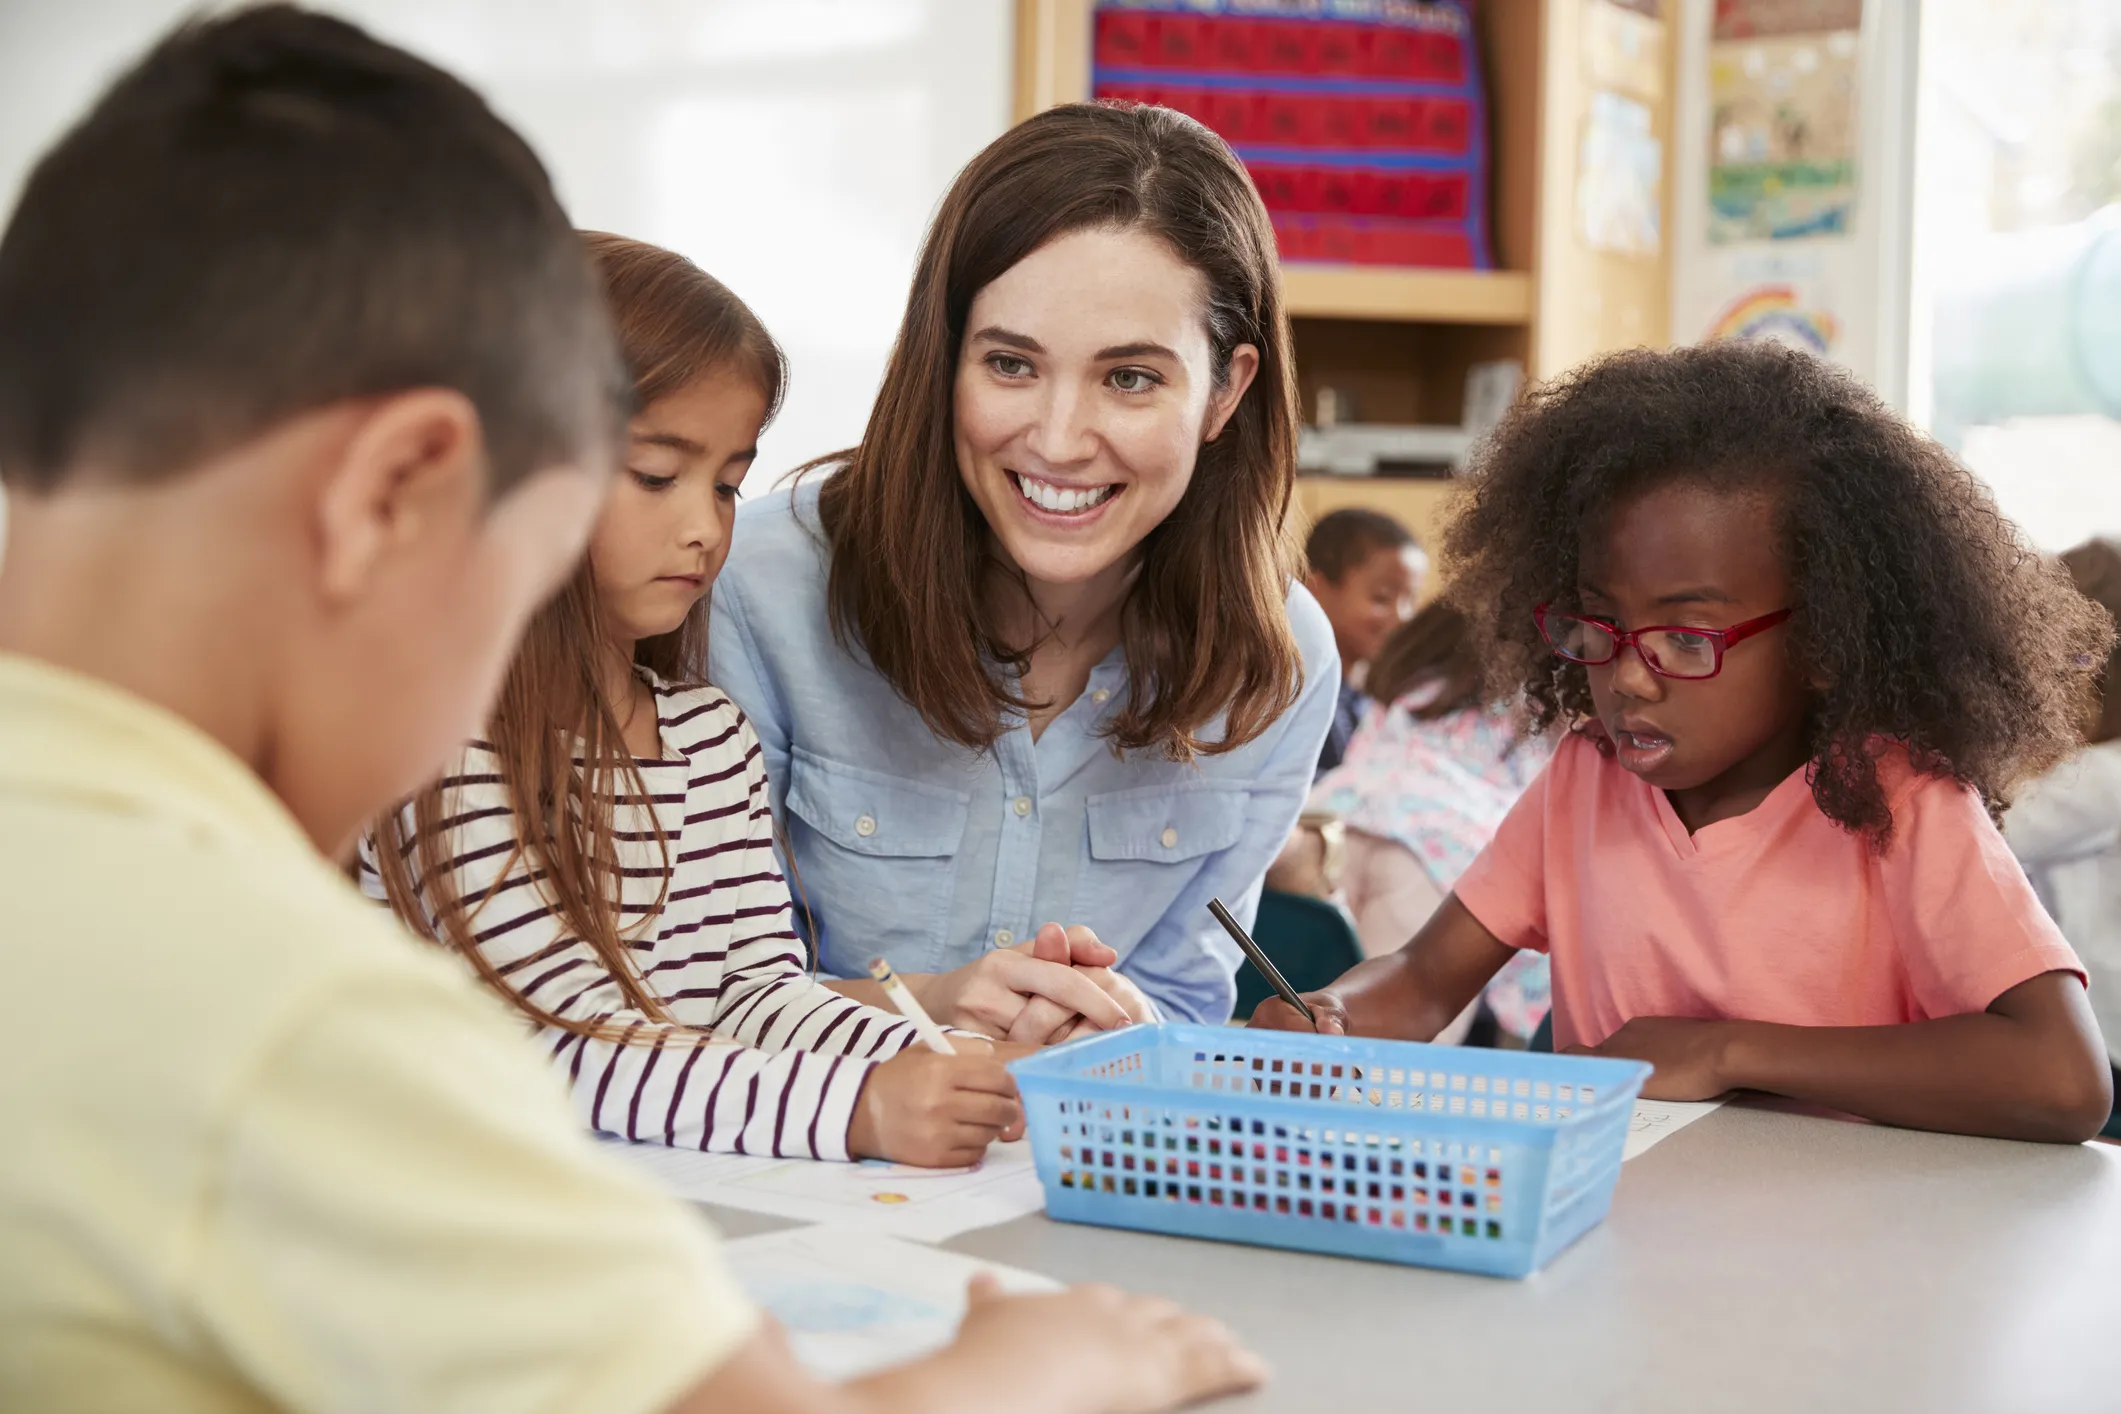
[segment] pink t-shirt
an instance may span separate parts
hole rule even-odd
[[[1891,846],[1883,856],[1820,813],[1800,769],[1750,812],[1688,834],[1665,795],[1600,755],[1588,740],[1573,737],[1561,746],[1454,888],[1462,904],[1501,941],[1551,954],[1556,1048],[1601,1042],[1634,1016],[1671,1016],[1833,1026],[1899,1023],[1985,1010],[2004,991],[2047,970],[2084,970],[2041,905],[1975,792],[1950,781],[1916,773],[1897,749],[1879,764],[1895,823]]]

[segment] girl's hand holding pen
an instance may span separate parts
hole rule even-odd
[[[1346,1012],[1339,1000],[1326,993],[1298,994],[1267,954],[1219,898],[1210,897],[1206,908],[1239,948],[1248,963],[1268,981],[1277,995],[1257,1007],[1248,1025],[1266,1029],[1313,1031],[1317,1034],[1344,1035],[1348,1032]],[[1312,999],[1322,997],[1326,1003],[1324,1009]],[[1270,1013],[1266,1010],[1270,1004],[1279,1010]]]
[[[1017,1139],[1023,1134],[1023,1115],[1014,1080],[1001,1058],[991,1055],[944,1055],[916,1043],[872,1071],[858,1096],[848,1134],[849,1154],[928,1167],[958,1167],[978,1162],[991,1142]]]
[[[1303,993],[1302,1000],[1310,1007],[1316,1024],[1278,997],[1268,997],[1256,1007],[1248,1023],[1249,1028],[1307,1032],[1328,1035],[1351,1035],[1347,1014],[1340,1000],[1330,991]]]

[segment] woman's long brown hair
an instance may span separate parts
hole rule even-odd
[[[953,447],[953,386],[969,308],[976,293],[1049,240],[1081,229],[1139,231],[1157,238],[1205,277],[1205,319],[1219,384],[1238,344],[1258,347],[1260,368],[1220,436],[1204,447],[1181,503],[1144,539],[1121,627],[1131,691],[1107,732],[1118,750],[1152,750],[1179,760],[1231,750],[1258,737],[1294,702],[1303,672],[1285,601],[1301,558],[1289,523],[1298,418],[1291,346],[1270,222],[1255,189],[1231,150],[1204,126],[1165,108],[1074,104],[1048,110],[1011,129],[971,160],[945,197],[919,256],[906,314],[860,445],[811,465],[841,464],[821,489],[820,515],[831,553],[828,593],[835,635],[859,646],[938,737],[980,750],[1000,737],[1005,714],[1028,707],[991,668],[997,662],[1025,670],[1033,644],[1002,641],[992,616],[990,531],[962,483]],[[1203,733],[1220,713],[1225,725],[1218,737]]]
[[[603,635],[593,574],[586,555],[565,588],[535,617],[511,666],[489,725],[490,742],[513,813],[518,847],[495,879],[505,880],[518,862],[527,866],[543,899],[557,910],[565,928],[592,947],[633,1008],[658,1021],[669,1021],[667,1010],[640,979],[618,917],[619,866],[612,829],[615,807],[648,794],[598,670]],[[675,252],[604,233],[583,233],[604,287],[641,409],[711,373],[730,368],[751,378],[764,394],[769,418],[779,405],[785,381],[783,355],[756,316],[728,289]],[[379,819],[372,834],[377,866],[392,908],[416,932],[460,953],[486,982],[540,1024],[575,1034],[619,1038],[624,1030],[561,1017],[529,1000],[499,974],[477,945],[472,922],[490,896],[466,899],[457,892],[449,789],[437,783]],[[637,642],[633,660],[671,683],[703,682],[709,600],[703,597],[677,630]],[[656,836],[668,888],[668,843],[657,823]],[[662,900],[640,924],[652,924]]]

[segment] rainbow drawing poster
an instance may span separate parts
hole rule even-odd
[[[1833,350],[1841,327],[1829,311],[1808,304],[1794,285],[1787,283],[1761,283],[1745,289],[1722,307],[1703,336],[1707,339],[1771,340],[1827,357]]]

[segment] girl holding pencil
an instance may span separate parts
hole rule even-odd
[[[720,1151],[834,1159],[871,1156],[930,1166],[961,1166],[1022,1127],[1013,1083],[988,1040],[963,1034],[942,1049],[917,1045],[914,1021],[838,994],[811,979],[775,859],[760,748],[741,711],[703,679],[708,589],[728,552],[737,495],[783,387],[782,355],[749,309],[719,283],[674,253],[611,235],[588,235],[637,391],[626,459],[577,574],[529,629],[488,730],[452,772],[376,824],[360,851],[361,884],[418,932],[454,950],[535,1026],[593,1130],[630,1140]]]

